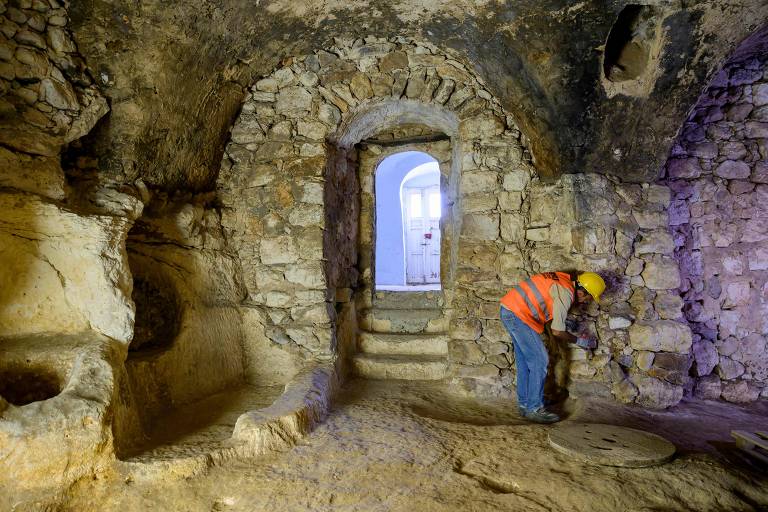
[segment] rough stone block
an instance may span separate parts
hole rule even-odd
[[[676,261],[671,258],[656,256],[646,262],[645,268],[641,275],[647,287],[653,290],[663,290],[679,288],[681,283],[678,265]]]
[[[483,380],[496,380],[499,376],[499,368],[491,364],[485,364],[487,365],[475,366],[462,366],[459,370],[459,376],[465,378],[469,378]]]
[[[463,120],[460,125],[460,133],[465,140],[485,139],[494,137],[500,134],[504,131],[504,124],[501,119],[494,115],[490,114],[483,114]],[[455,92],[450,101],[456,96]]]
[[[654,300],[654,308],[660,317],[663,319],[675,320],[681,318],[681,310],[683,306],[683,299],[678,295],[665,292],[659,292]]]
[[[321,227],[324,225],[324,210],[321,205],[307,204],[301,204],[296,206],[290,211],[288,220],[292,225],[306,227],[312,226]]]
[[[751,171],[750,166],[742,161],[727,160],[716,167],[714,174],[727,179],[744,179],[750,177]]]
[[[768,161],[765,160],[766,157],[762,157],[765,159],[754,163],[750,180],[755,183],[759,183],[763,184],[768,183]]]
[[[272,77],[268,77],[260,80],[256,82],[254,86],[255,90],[260,91],[271,93],[276,93],[279,88],[278,83],[276,79]]]
[[[716,370],[721,379],[726,380],[736,379],[745,373],[745,368],[743,364],[730,358],[725,356],[721,356],[718,364]]]
[[[505,213],[501,215],[501,236],[505,241],[518,242],[524,238],[524,219],[522,215],[513,213]]]
[[[674,250],[675,246],[674,241],[670,233],[665,230],[656,230],[644,232],[636,239],[635,246],[635,254],[639,255],[651,253],[664,254],[671,254]]]
[[[768,105],[768,83],[761,83],[752,85],[752,103],[757,107]]]
[[[743,160],[748,155],[748,151],[743,143],[736,141],[732,141],[720,145],[720,157],[728,160],[739,161]],[[717,172],[714,174],[718,175]]]
[[[756,270],[768,270],[768,248],[761,247],[757,247],[750,250],[751,251],[747,254],[748,264],[749,270],[753,271]]]
[[[653,229],[666,228],[669,222],[668,214],[664,211],[640,210],[635,209],[632,213],[633,217],[637,224],[642,229]]]
[[[762,242],[768,240],[768,223],[763,219],[755,218],[747,220],[742,235],[742,242]]]
[[[759,398],[761,389],[756,386],[750,385],[745,379],[733,382],[725,382],[722,386],[721,396],[724,400],[735,403],[747,403],[756,401]]]
[[[689,327],[681,323],[669,320],[661,320],[649,322],[637,322],[629,328],[630,344],[634,350],[643,350],[655,352],[663,351],[668,352],[687,353],[690,349],[692,345],[692,335]]]
[[[500,274],[508,276],[518,274],[521,270],[525,268],[525,260],[519,249],[515,248],[510,250],[512,252],[504,252],[499,258],[499,270]]]
[[[609,328],[613,330],[618,329],[626,329],[632,325],[631,319],[625,317],[619,316],[610,316],[608,322]]]
[[[271,239],[265,238],[260,241],[260,253],[262,263],[267,265],[278,264],[292,263],[298,260],[298,252],[293,237],[286,236]]]
[[[297,131],[298,135],[311,140],[324,140],[328,130],[327,126],[324,124],[319,122],[308,120],[299,120],[297,124]]]
[[[750,283],[747,281],[728,282],[725,286],[725,293],[726,297],[723,303],[723,308],[730,308],[747,305],[750,301]]]
[[[462,236],[470,239],[481,240],[496,240],[499,236],[499,227],[500,223],[498,214],[468,214],[463,217],[463,221],[461,231]]]
[[[668,212],[670,226],[678,226],[686,224],[690,221],[690,212],[687,203],[682,200],[675,200],[671,202]]]
[[[581,226],[571,229],[571,237],[574,249],[581,254],[608,254],[613,252],[615,247],[614,230],[600,226],[591,226],[589,227]]]
[[[526,230],[525,237],[528,240],[536,242],[546,242],[550,240],[550,227],[538,227],[536,228],[530,228]]]
[[[505,354],[511,351],[511,347],[510,337],[506,330],[504,332],[504,336],[506,336],[505,341],[489,341],[481,338],[479,345],[482,351],[488,356],[493,356]],[[484,327],[483,332],[483,336],[486,337],[486,331]]]
[[[466,318],[462,319],[456,319],[451,323],[450,330],[451,338],[459,340],[471,340],[473,341],[479,339],[482,331],[480,321],[474,318]]]
[[[292,117],[297,117],[310,110],[312,103],[312,97],[311,93],[302,87],[296,86],[291,86],[283,89],[277,94],[275,108],[278,113]]]
[[[640,370],[644,371],[648,371],[652,367],[654,358],[655,358],[655,353],[650,351],[638,351],[636,358],[636,365]]]
[[[746,137],[754,139],[763,139],[768,138],[768,122],[764,122],[750,121],[745,124],[745,133]]]
[[[645,200],[650,203],[659,204],[665,207],[669,205],[671,198],[671,192],[668,186],[652,184],[645,191]]]
[[[522,194],[519,192],[515,192],[503,191],[499,196],[499,205],[502,210],[511,211],[519,211],[521,208],[523,203]]]
[[[46,78],[41,81],[40,86],[40,99],[55,108],[63,110],[79,110],[80,106],[76,95],[70,84],[60,82]]]
[[[510,336],[500,320],[494,320],[487,320],[482,330],[482,335],[490,341],[496,343],[502,342],[500,343],[505,346],[510,340]],[[497,353],[505,352],[507,350],[503,350]]]
[[[496,209],[498,205],[498,200],[495,195],[484,193],[486,194],[480,194],[468,196],[462,198],[462,210],[466,213],[486,213]]]
[[[379,62],[379,68],[382,73],[390,73],[397,69],[407,69],[409,65],[408,55],[404,52],[400,51],[392,52],[382,57]]]
[[[690,155],[700,158],[713,159],[717,157],[719,153],[719,149],[717,144],[712,142],[702,142],[688,145],[686,149]]]
[[[694,397],[703,400],[716,400],[720,398],[722,386],[720,378],[716,375],[708,375],[703,377],[697,381],[694,390]]]
[[[322,267],[318,264],[305,264],[303,265],[297,265],[289,267],[285,272],[285,277],[287,281],[310,289],[325,289],[325,276]]]
[[[654,367],[680,372],[686,375],[692,363],[692,359],[688,354],[684,354],[664,352],[656,353],[653,364]]]
[[[630,276],[636,276],[641,274],[644,268],[645,263],[642,259],[636,258],[631,258],[628,263],[627,267],[625,271],[625,275]]]
[[[373,90],[369,79],[364,73],[356,73],[352,78],[350,82],[350,89],[353,95],[359,100],[363,100],[373,96]]]
[[[522,170],[513,170],[503,175],[503,185],[504,190],[518,192],[524,191],[530,182],[530,177],[528,173]]]
[[[454,340],[448,343],[449,353],[449,358],[452,362],[464,364],[482,364],[485,360],[485,355],[477,343],[473,341],[459,340]]]
[[[679,403],[683,396],[683,387],[672,384],[655,378],[649,377],[636,376],[631,379],[638,389],[638,395],[636,402],[642,406],[654,409],[664,409],[675,405]]]
[[[667,164],[667,172],[669,177],[673,179],[692,179],[697,178],[703,173],[698,158],[678,158],[670,160]]]
[[[498,175],[496,172],[484,171],[480,171],[476,172],[466,172],[461,175],[461,188],[463,196],[477,193],[485,193],[496,192],[498,185]]]

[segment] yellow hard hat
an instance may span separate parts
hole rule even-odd
[[[596,273],[590,272],[584,272],[577,276],[577,283],[592,296],[595,302],[599,303],[600,295],[604,292],[606,285],[601,276]]]

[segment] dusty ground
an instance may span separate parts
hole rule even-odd
[[[663,435],[676,443],[680,452],[672,462],[656,468],[629,469],[584,465],[554,451],[546,444],[548,427],[525,423],[517,418],[514,404],[499,401],[480,403],[445,395],[433,387],[411,384],[352,381],[325,423],[301,444],[290,451],[247,462],[233,463],[189,480],[162,480],[151,485],[114,481],[109,478],[81,483],[72,490],[62,509],[68,511],[143,510],[224,511],[400,511],[512,510],[517,511],[715,511],[768,510],[768,474],[748,465],[745,460],[733,455],[728,432],[734,428],[761,428],[768,418],[768,404],[762,403],[749,409],[720,403],[688,403],[666,412],[650,412],[603,402],[571,401],[565,406],[569,421],[601,422],[634,426]]]

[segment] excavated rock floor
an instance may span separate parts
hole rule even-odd
[[[162,478],[146,483],[123,481],[108,475],[74,485],[60,509],[69,511],[112,510],[258,511],[284,510],[409,511],[503,510],[528,511],[689,511],[743,511],[768,509],[768,474],[739,455],[730,440],[730,429],[764,429],[768,415],[768,404],[760,403],[749,408],[714,402],[685,403],[665,412],[652,412],[603,401],[571,400],[564,405],[565,421],[600,422],[629,426],[660,434],[676,444],[679,452],[671,462],[657,467],[631,469],[582,464],[549,448],[547,437],[550,427],[526,423],[517,417],[515,404],[502,400],[480,402],[446,394],[437,384],[364,381],[349,382],[326,421],[299,445],[288,451],[249,461],[230,462],[191,479]]]

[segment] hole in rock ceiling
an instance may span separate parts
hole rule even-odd
[[[625,7],[620,13],[610,32],[606,43],[603,67],[605,77],[612,82],[621,82],[635,79],[642,75],[648,66],[651,47],[656,36],[655,10],[651,6],[631,4]]]

